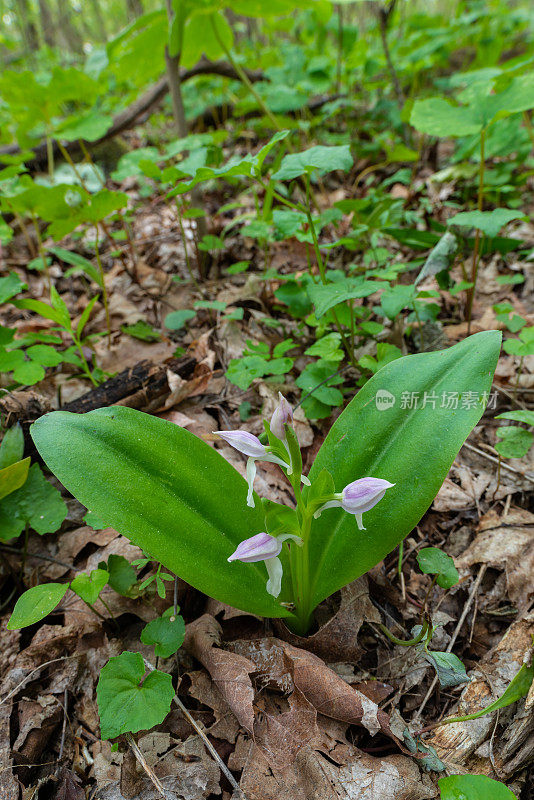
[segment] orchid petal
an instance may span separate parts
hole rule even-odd
[[[283,573],[282,563],[278,557],[273,557],[264,561],[268,572],[269,578],[266,584],[266,591],[274,597],[278,597],[281,591],[281,584]]]

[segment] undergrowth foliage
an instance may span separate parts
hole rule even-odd
[[[182,0],[96,3],[78,20],[72,4],[9,0],[2,7],[0,102],[0,401],[3,437],[0,444],[0,547],[21,561],[5,581],[10,631],[34,626],[78,602],[117,640],[122,626],[108,605],[109,593],[154,608],[139,634],[140,651],[115,654],[101,671],[97,695],[103,740],[157,727],[177,699],[168,663],[181,650],[186,628],[177,599],[178,578],[216,601],[272,621],[291,638],[314,635],[326,602],[398,549],[398,574],[403,581],[403,543],[429,509],[467,437],[495,405],[492,387],[503,333],[509,385],[493,424],[490,451],[500,487],[501,469],[525,477],[508,459],[526,459],[534,442],[534,414],[523,394],[531,385],[534,332],[528,304],[534,127],[533,12],[527,2],[452,2],[285,0]],[[445,691],[470,682],[461,658],[435,644],[442,632],[431,591],[456,592],[464,579],[444,547],[420,546],[412,560],[430,585],[407,640],[378,623],[381,634],[431,667]],[[84,522],[97,531],[111,527],[143,551],[133,562],[115,552],[63,582],[44,582],[27,566],[33,538],[69,535],[73,498],[85,507]],[[112,355],[126,341],[150,360],[150,350],[197,362],[190,392],[159,354],[172,395],[166,404],[107,405],[105,393],[123,367]],[[157,415],[204,391],[215,374],[223,410],[206,440]],[[513,795],[503,783],[475,775],[447,775],[438,780],[442,800],[505,800]],[[528,694],[534,669],[523,663],[503,694],[480,711],[442,721],[471,720],[508,706]],[[446,767],[414,731],[404,731],[404,747],[436,773]],[[83,415],[60,409],[73,386],[75,395],[104,398]],[[53,412],[28,417],[2,402],[41,398]],[[152,210],[171,227],[148,231],[141,225]],[[228,445],[243,456],[244,479],[226,458]],[[157,256],[159,238],[177,247],[170,261]],[[299,443],[299,425],[310,431],[315,446]],[[261,485],[256,471],[266,462],[273,471]],[[136,307],[121,295],[136,286]],[[277,482],[288,488],[282,504]],[[205,355],[210,335],[218,344]]]

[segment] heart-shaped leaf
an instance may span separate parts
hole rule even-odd
[[[101,724],[101,734],[103,739],[110,739],[127,732],[136,732],[149,729],[163,721],[170,709],[174,693],[171,675],[155,669],[144,678],[146,670],[141,654],[127,651],[116,657],[112,657],[101,671],[97,689],[97,699]]]
[[[385,479],[395,484],[375,508],[364,515],[366,530],[359,532],[354,517],[337,508],[327,509],[313,525],[309,549],[311,580],[311,608],[367,571],[393,550],[414,527],[431,504],[462,444],[482,415],[484,394],[488,398],[500,348],[501,334],[495,330],[477,334],[446,350],[404,357],[388,364],[369,380],[334,423],[317,456],[309,475],[312,482],[324,468],[333,476],[337,492],[356,479],[367,476]],[[378,391],[388,393],[391,403],[378,402]],[[449,404],[446,399],[452,396],[456,403]]]
[[[241,541],[265,529],[264,515],[257,497],[254,510],[246,506],[247,486],[243,478],[215,450],[187,431],[171,423],[128,408],[110,407],[80,415],[64,412],[54,412],[39,419],[32,427],[32,436],[47,465],[74,496],[108,523],[186,581],[214,598],[248,611],[268,617],[290,616],[290,612],[265,591],[267,573],[263,563],[245,564],[236,561],[229,566],[227,559]]]

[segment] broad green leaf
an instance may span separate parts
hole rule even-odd
[[[26,353],[32,360],[45,367],[51,367],[58,366],[63,361],[62,354],[56,350],[53,346],[42,344],[37,344],[27,348]]]
[[[501,414],[496,416],[495,419],[510,419],[519,422],[523,422],[530,426],[534,426],[534,411],[526,409],[519,409],[514,411],[509,412],[505,412]],[[0,450],[0,458],[1,456],[1,448]]]
[[[15,272],[11,272],[7,277],[0,278],[0,304],[4,303],[19,293],[27,288],[27,284],[23,282]]]
[[[283,159],[279,170],[272,175],[272,180],[292,180],[302,175],[313,172],[316,168],[321,175],[336,170],[348,171],[353,166],[353,158],[351,154],[349,145],[331,146],[324,146],[318,145],[300,153],[287,154]]]
[[[30,463],[30,457],[0,469],[0,500],[23,486],[27,479]]]
[[[308,294],[314,306],[315,316],[318,318],[322,317],[327,311],[340,303],[350,299],[367,297],[385,286],[386,285],[382,283],[364,280],[363,278],[346,278],[346,279],[325,285],[321,284],[308,284]]]
[[[167,658],[176,653],[183,643],[185,634],[185,624],[183,618],[178,614],[174,615],[174,610],[172,607],[165,611],[163,615],[153,620],[146,625],[142,631],[140,638],[142,643],[147,645],[154,646],[154,654],[158,657]]]
[[[25,528],[26,524],[40,534],[55,532],[60,526],[67,514],[67,508],[61,497],[59,491],[46,480],[37,463],[30,467],[26,482],[18,489],[0,501],[0,541],[6,541],[19,535]]]
[[[55,131],[56,137],[69,142],[81,139],[92,142],[102,137],[112,125],[113,121],[113,116],[102,114],[95,111],[91,111],[84,114],[78,115],[68,118],[57,127]]]
[[[165,318],[164,325],[168,330],[179,330],[183,328],[188,320],[193,319],[196,315],[195,311],[187,309],[181,309],[169,313]]]
[[[73,592],[86,602],[92,605],[96,602],[102,590],[108,582],[109,574],[106,570],[99,568],[91,571],[90,575],[83,573],[78,574],[71,582],[70,587]]]
[[[264,529],[264,515],[257,500],[255,510],[246,506],[247,486],[243,478],[212,448],[184,429],[171,423],[128,408],[110,407],[79,415],[58,411],[42,417],[31,427],[33,439],[44,460],[65,487],[85,505],[173,572],[198,589],[221,601],[264,616],[289,616],[290,612],[276,600],[265,592],[266,573],[264,564],[227,563],[227,559],[241,541]]]
[[[466,673],[465,667],[462,661],[455,655],[451,653],[436,651],[432,651],[424,649],[421,653],[424,657],[435,669],[441,686],[445,688],[459,685],[469,682],[469,678]]]
[[[500,782],[483,775],[451,775],[451,776],[440,778],[438,782],[441,800],[517,800],[516,795],[504,784]]]
[[[534,663],[529,666],[523,664],[518,672],[511,681],[502,695],[495,701],[479,711],[471,714],[460,717],[447,717],[443,722],[451,723],[457,721],[467,721],[476,719],[508,706],[516,702],[528,694],[534,678]]]
[[[490,238],[496,237],[503,226],[513,220],[521,219],[525,219],[525,214],[516,210],[504,208],[497,208],[490,211],[484,211],[476,210],[468,212],[461,212],[452,217],[447,220],[447,225],[452,226],[464,226],[477,228]]]
[[[121,325],[121,331],[132,337],[143,341],[150,342],[160,341],[161,337],[160,332],[153,328],[149,323],[144,320],[138,320],[137,322],[131,325]]]
[[[436,97],[414,102],[409,122],[418,130],[433,136],[442,137],[458,137],[472,135],[478,133],[482,130],[483,125],[475,111],[468,107],[455,105],[442,98]]]
[[[417,561],[422,572],[426,574],[433,574],[437,575],[436,581],[439,586],[445,589],[452,588],[459,580],[459,574],[455,566],[454,561],[448,554],[436,547],[428,547],[420,550],[417,555]]]
[[[45,377],[45,370],[42,365],[33,361],[24,361],[13,369],[13,378],[20,384],[29,386],[39,382]]]
[[[19,629],[33,624],[39,621],[48,615],[58,604],[62,599],[68,588],[68,584],[49,583],[35,586],[24,592],[17,601],[7,626],[11,630]]]
[[[534,441],[534,433],[517,426],[508,426],[497,429],[496,435],[501,441],[495,442],[495,448],[500,455],[505,458],[522,458],[528,452]]]
[[[104,564],[104,568],[108,571],[109,575],[108,583],[112,589],[120,595],[127,596],[129,591],[136,581],[137,578],[135,570],[125,557],[115,554],[111,554],[108,558],[107,564]]]
[[[5,431],[0,447],[0,469],[9,466],[22,459],[24,451],[24,436],[21,424],[17,423]]]
[[[381,307],[384,313],[389,319],[394,320],[405,307],[412,305],[417,294],[417,292],[414,285],[397,284],[397,285],[386,289],[381,296],[380,301]]]
[[[120,655],[111,658],[101,671],[97,687],[97,700],[100,718],[102,739],[114,738],[124,733],[150,729],[161,722],[169,712],[174,694],[171,675],[155,670],[151,671],[144,679],[146,670],[142,656],[138,653],[126,651]]]
[[[366,531],[358,531],[354,518],[339,509],[328,509],[313,523],[310,544],[310,568],[313,591],[312,607],[364,573],[391,552],[415,526],[432,502],[462,444],[480,418],[484,407],[482,403],[462,405],[461,397],[468,392],[477,393],[480,400],[488,396],[500,348],[501,334],[494,330],[477,334],[446,350],[409,356],[391,362],[366,383],[333,425],[318,454],[309,475],[312,482],[324,468],[333,476],[337,492],[357,478],[368,476],[383,478],[395,484],[375,508],[363,515]],[[455,393],[459,400],[457,409],[447,408],[443,400],[444,393]],[[387,391],[394,400],[391,404],[378,403],[378,391]]]

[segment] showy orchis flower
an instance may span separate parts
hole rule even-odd
[[[359,530],[365,530],[362,515],[374,507],[384,496],[386,491],[395,485],[383,479],[368,477],[364,477],[347,485],[341,493],[335,493],[332,499],[327,502],[315,512],[314,517],[318,518],[323,511],[329,508],[340,507],[348,513],[355,515]]]
[[[287,463],[271,452],[269,447],[264,446],[256,436],[249,432],[241,430],[235,431],[215,431],[214,433],[224,440],[233,447],[248,457],[246,472],[246,478],[248,486],[247,501],[247,505],[254,508],[253,489],[253,485],[256,474],[256,466],[255,461],[260,460],[277,464],[286,468],[289,474],[291,473],[291,466]]]
[[[238,560],[244,563],[253,563],[264,560],[268,574],[268,579],[265,590],[275,598],[280,594],[283,571],[282,563],[278,557],[284,541],[290,539],[301,545],[301,538],[292,534],[282,534],[275,537],[265,532],[261,532],[240,543],[236,549],[228,558],[228,562]]]
[[[270,430],[279,440],[286,441],[286,434],[284,424],[293,424],[293,411],[289,403],[283,395],[279,391],[279,402],[272,415],[270,422]]]

